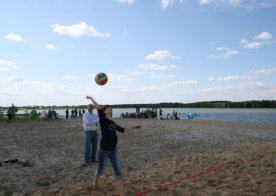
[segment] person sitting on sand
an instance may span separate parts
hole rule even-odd
[[[83,116],[83,126],[85,133],[85,161],[83,165],[85,166],[91,164],[89,163],[97,162],[96,158],[96,154],[98,146],[98,138],[97,127],[99,123],[99,119],[98,116],[93,113],[94,106],[91,104],[88,105],[88,110]]]
[[[99,148],[98,154],[98,158],[99,162],[94,179],[94,180],[93,184],[96,189],[98,186],[98,182],[105,169],[105,163],[107,159],[108,158],[109,158],[116,176],[118,190],[120,195],[124,195],[123,186],[123,182],[121,169],[117,148],[117,138],[116,131],[122,132],[122,133],[141,128],[141,126],[139,125],[132,126],[125,128],[123,128],[116,124],[112,119],[112,109],[109,105],[102,107],[90,96],[87,96],[87,99],[90,99],[94,105],[98,110],[98,115],[99,115],[101,131],[102,135]]]

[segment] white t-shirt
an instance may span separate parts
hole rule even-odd
[[[97,115],[95,115],[92,111],[91,114],[88,110],[88,112],[84,113],[83,118],[83,125],[84,131],[95,131],[97,130],[97,126],[99,123],[99,119]]]

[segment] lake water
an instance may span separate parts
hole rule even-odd
[[[163,118],[165,118],[169,113],[170,117],[175,110],[180,115],[181,119],[188,119],[188,112],[198,115],[192,119],[197,121],[197,119],[204,120],[214,120],[233,121],[256,122],[276,124],[276,109],[220,109],[212,108],[208,109],[204,108],[162,108],[163,112]],[[133,113],[137,112],[135,108],[113,108],[113,117],[118,118],[120,117],[122,113]],[[64,110],[56,110],[56,111],[60,117],[64,118],[66,114]],[[17,113],[22,114],[30,111],[21,110]],[[147,108],[141,108],[140,111],[145,111]],[[42,112],[39,109],[38,112]],[[69,117],[70,115],[70,109],[69,111]]]

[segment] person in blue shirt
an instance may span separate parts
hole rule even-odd
[[[113,168],[115,175],[116,175],[117,183],[118,190],[120,195],[124,195],[123,185],[123,181],[120,163],[119,156],[118,158],[117,144],[118,140],[116,132],[122,132],[122,133],[141,128],[141,126],[139,125],[132,126],[125,128],[122,127],[115,123],[112,119],[112,107],[107,105],[108,106],[101,106],[90,96],[86,96],[88,97],[86,98],[91,100],[94,106],[98,111],[100,125],[102,136],[100,141],[100,145],[98,151],[98,167],[97,167],[95,176],[93,184],[95,188],[97,188],[100,177],[103,173],[105,168],[105,162],[109,159]]]

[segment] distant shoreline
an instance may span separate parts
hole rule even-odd
[[[190,103],[168,102],[155,103],[139,104],[109,104],[114,108],[160,108],[158,107],[167,108],[234,108],[238,109],[249,108],[276,108],[276,100],[251,100],[249,101],[242,101],[238,102],[226,101],[206,101]],[[55,105],[51,106],[41,106],[35,105],[37,106],[17,106],[18,108],[23,109],[70,109],[75,108],[82,109],[87,107],[87,105],[74,105],[68,106],[70,105],[60,106]],[[0,113],[1,111],[2,110],[6,110],[10,107],[8,106],[0,106]]]

